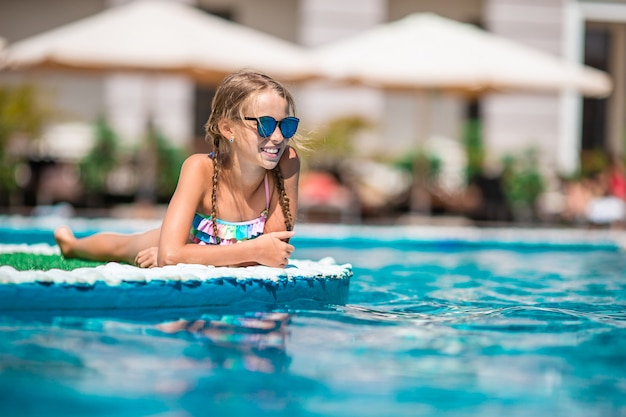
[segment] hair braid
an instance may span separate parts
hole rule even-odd
[[[217,221],[217,190],[218,176],[221,169],[221,159],[219,143],[219,139],[216,137],[214,140],[214,151],[213,149],[214,156],[213,158],[214,166],[212,178],[211,217],[214,236],[215,236],[216,244],[220,244],[222,239],[218,236]]]
[[[232,163],[231,146],[228,138],[224,137],[220,128],[220,122],[224,120],[234,122],[233,126],[238,127],[245,116],[244,112],[256,103],[255,101],[262,93],[273,92],[284,98],[287,104],[288,113],[295,115],[295,104],[294,99],[290,92],[281,84],[265,74],[248,70],[243,70],[229,75],[222,82],[216,91],[211,104],[211,112],[205,127],[205,140],[212,145],[214,168],[212,179],[212,200],[211,218],[216,241],[219,245],[221,239],[217,235],[217,197],[218,179],[222,169],[229,169]],[[290,210],[289,199],[284,188],[284,177],[277,166],[273,171],[287,230],[293,230],[294,220]],[[295,138],[289,143],[293,146]]]
[[[287,231],[291,231],[293,228],[293,220],[292,215],[290,209],[290,200],[287,196],[286,191],[284,185],[284,179],[281,171],[278,165],[272,170],[274,177],[276,185],[279,192],[280,202],[284,218],[286,229]]]

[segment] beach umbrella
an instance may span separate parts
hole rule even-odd
[[[107,9],[97,14],[14,43],[8,46],[3,68],[16,70],[35,69],[57,69],[108,72],[114,71],[186,75],[199,82],[216,83],[229,73],[242,68],[251,68],[263,71],[281,80],[297,80],[309,77],[309,67],[306,53],[297,45],[239,24],[216,17],[190,6],[175,1],[142,0]]]
[[[473,94],[495,91],[556,91],[569,88],[588,96],[606,96],[611,92],[612,84],[607,74],[592,68],[567,62],[560,58],[488,32],[472,25],[451,20],[429,13],[417,13],[393,22],[383,24],[347,38],[315,48],[313,56],[320,72],[326,78],[388,89],[407,90],[445,90]]]
[[[54,70],[92,72],[97,74],[120,73],[140,73],[152,87],[148,87],[146,133],[150,133],[155,110],[153,93],[161,75],[181,75],[202,84],[217,84],[229,73],[245,68],[260,70],[282,81],[295,81],[307,78],[309,69],[306,52],[295,44],[236,23],[214,16],[188,5],[173,1],[157,0],[140,0],[107,9],[94,15],[10,44],[0,65],[5,71]],[[150,145],[140,165],[142,189],[147,189],[148,199],[154,195],[155,163],[154,146]]]
[[[426,110],[415,116],[422,121],[430,136],[433,94],[439,92],[452,92],[474,97],[488,92],[558,92],[564,90],[572,90],[586,96],[599,97],[607,96],[612,91],[612,81],[606,73],[583,65],[568,62],[563,59],[496,35],[472,25],[447,19],[431,13],[417,13],[392,22],[382,24],[344,39],[316,47],[312,52],[313,59],[324,78],[357,85],[365,85],[392,91],[416,92],[425,95]],[[419,211],[421,175],[420,169],[414,169],[412,209]]]

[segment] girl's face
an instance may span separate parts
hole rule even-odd
[[[278,122],[289,116],[287,101],[274,91],[269,90],[258,95],[247,107],[244,113],[243,127],[240,134],[241,139],[236,138],[232,145],[238,152],[241,159],[255,163],[269,170],[273,169],[278,163],[281,157],[288,145],[288,139],[285,139],[278,124],[275,129],[269,136],[265,138],[260,135],[258,129],[258,119],[264,116],[268,116],[274,119]]]

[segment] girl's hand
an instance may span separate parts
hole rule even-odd
[[[288,260],[295,249],[293,245],[287,243],[290,238],[294,236],[295,232],[291,231],[284,231],[282,232],[273,232],[264,234],[253,240],[257,245],[256,251],[258,264],[264,265],[272,267],[284,268],[288,265]]]
[[[151,247],[143,250],[138,253],[135,259],[135,265],[142,268],[150,268],[158,266],[157,258],[158,252],[158,247],[154,246],[156,247]]]

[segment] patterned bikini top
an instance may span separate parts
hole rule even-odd
[[[259,217],[249,221],[239,222],[230,222],[219,219],[216,219],[217,229],[217,234],[220,239],[219,245],[227,245],[255,238],[263,234],[265,223],[268,216],[270,195],[267,172],[264,179],[266,202],[266,207]],[[192,226],[190,231],[189,240],[194,243],[206,245],[213,245],[218,244],[214,233],[212,217],[196,212],[193,219]]]

